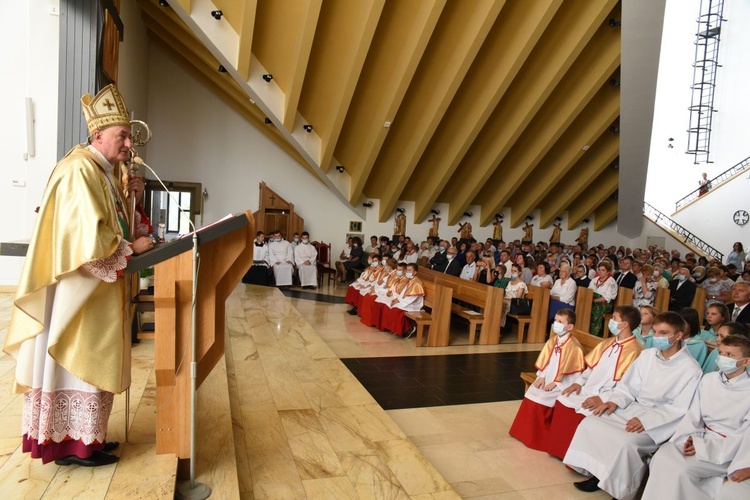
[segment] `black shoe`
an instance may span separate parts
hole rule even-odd
[[[413,326],[409,331],[404,334],[403,338],[407,339],[411,337],[416,331],[416,326]]]
[[[585,481],[575,482],[572,484],[579,490],[585,492],[594,492],[600,489],[598,485],[599,480],[596,476],[592,476]]]
[[[355,307],[354,307],[348,311],[348,314],[351,315],[356,315],[358,311],[359,310]]]
[[[120,443],[116,441],[106,441],[104,444],[102,451],[107,453],[114,450],[118,447],[119,447]]]
[[[60,466],[77,465],[87,467],[94,467],[108,465],[115,463],[120,459],[116,456],[101,451],[94,451],[90,458],[81,458],[75,455],[71,455],[57,460],[55,460],[55,464]]]

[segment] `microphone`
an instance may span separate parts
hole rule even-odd
[[[180,213],[183,216],[190,226],[193,232],[195,232],[196,228],[190,218],[169,189],[167,187],[160,178],[157,173],[138,156],[135,156],[132,160],[133,163],[144,166],[146,168],[151,172],[159,183],[164,189],[170,198],[175,204],[177,206]]]

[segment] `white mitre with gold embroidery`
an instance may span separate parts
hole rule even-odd
[[[121,95],[114,85],[110,84],[105,87],[93,97],[88,93],[81,97],[82,110],[87,123],[89,134],[92,134],[96,130],[102,130],[108,127],[119,125],[130,126],[131,122],[127,108]]]

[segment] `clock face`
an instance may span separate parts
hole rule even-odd
[[[737,210],[733,216],[733,220],[737,225],[742,226],[750,221],[750,215],[747,211],[743,210]]]

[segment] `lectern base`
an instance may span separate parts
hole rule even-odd
[[[190,480],[178,481],[175,498],[182,500],[206,500],[211,494],[211,488],[202,483],[196,482],[193,489],[190,488]]]

